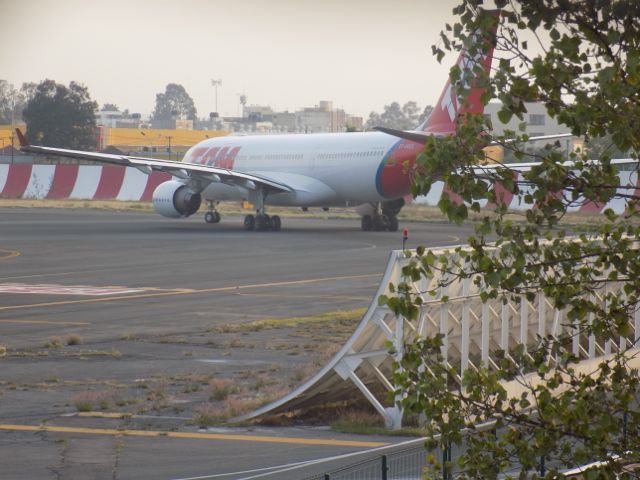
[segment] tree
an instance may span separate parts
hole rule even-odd
[[[170,83],[166,87],[165,92],[156,94],[156,105],[152,117],[153,124],[165,128],[172,128],[176,125],[174,122],[176,118],[184,117],[189,120],[197,121],[197,111],[193,101],[182,85]]]
[[[524,141],[528,138],[521,132],[504,132],[517,138],[517,143],[505,143],[506,136],[493,136],[482,115],[465,115],[458,121],[456,136],[429,139],[413,167],[412,194],[426,194],[435,180],[440,180],[465,203],[458,203],[445,194],[438,205],[451,221],[461,223],[473,212],[481,217],[466,248],[455,249],[455,255],[436,257],[420,247],[403,271],[410,279],[433,278],[445,272],[435,289],[418,294],[406,284],[397,285],[397,296],[380,300],[405,318],[417,318],[422,300],[452,279],[470,278],[483,289],[480,298],[519,302],[542,293],[565,317],[561,334],[540,338],[538,345],[516,345],[503,353],[499,369],[485,364],[476,370],[468,368],[458,382],[459,369],[441,363],[442,336],[436,335],[409,343],[395,376],[402,405],[409,412],[424,414],[431,445],[465,444],[457,464],[469,477],[497,478],[511,465],[522,478],[539,469],[540,461],[571,467],[601,461],[588,478],[613,478],[625,463],[637,461],[640,450],[639,376],[631,361],[632,350],[615,349],[586,375],[577,368],[578,359],[573,352],[573,338],[595,338],[608,341],[632,334],[640,299],[640,229],[637,187],[622,182],[608,152],[603,150],[598,162],[589,162],[584,151],[572,154],[573,166],[565,164],[565,153],[559,145],[550,144],[532,154],[537,162],[528,172],[515,172],[507,164],[480,172],[474,167],[484,158],[480,149],[495,140],[525,159]],[[637,159],[640,137],[640,3],[620,0],[557,0],[553,1],[495,0],[502,13],[484,11],[481,0],[463,0],[454,10],[458,22],[446,28],[433,52],[441,60],[445,52],[467,47],[468,59],[479,58],[494,41],[499,65],[490,79],[473,61],[451,70],[450,77],[463,102],[471,85],[487,85],[483,101],[498,98],[503,104],[498,116],[505,122],[515,115],[524,122],[527,102],[539,101],[576,136],[610,139],[611,146]],[[607,209],[596,224],[574,230],[561,221],[570,207],[588,202],[604,205],[615,198],[628,201],[624,213]],[[500,192],[507,191],[531,206],[518,221],[514,221]],[[504,386],[507,381],[520,382],[522,393],[511,396]],[[483,200],[496,205],[493,214],[479,209]],[[545,478],[557,478],[557,467],[546,469]],[[488,432],[477,428],[482,423],[492,425]],[[435,467],[431,474],[438,476],[442,470]],[[529,45],[533,37],[539,45]]]
[[[385,105],[383,113],[371,112],[369,118],[366,123],[365,128],[370,130],[377,126],[408,130],[416,127],[423,122],[433,109],[431,106],[427,105],[421,114],[419,108],[415,101],[408,101],[401,107],[398,102],[393,102],[389,105]]]
[[[51,80],[45,80],[38,84],[32,97],[27,103],[23,113],[29,137],[32,142],[47,146],[84,150],[96,148],[96,129],[95,112],[98,106],[96,102],[91,100],[89,93],[86,87],[72,81],[68,87]]]
[[[22,113],[34,84],[30,83],[24,83],[19,91],[14,86],[5,80],[0,80],[0,124],[14,124],[22,121]]]
[[[119,110],[118,106],[112,103],[105,103],[101,109],[101,111],[119,111]]]

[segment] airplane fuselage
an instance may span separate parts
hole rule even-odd
[[[409,194],[410,177],[407,168],[407,163],[412,164],[422,145],[377,132],[351,133],[219,137],[203,141],[191,148],[184,156],[184,162],[218,167],[263,177],[293,187],[293,192],[269,195],[266,200],[267,204],[287,206],[336,206],[351,205],[395,199]],[[205,200],[239,200],[246,196],[246,190],[222,183],[212,183],[201,193]]]

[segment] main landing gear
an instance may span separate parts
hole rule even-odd
[[[258,213],[254,216],[253,214],[246,215],[244,221],[244,229],[248,231],[258,230],[259,231],[268,231],[266,230],[279,231],[281,228],[281,218],[277,215],[270,216],[264,213]]]
[[[204,216],[205,222],[210,224],[219,223],[221,219],[221,215],[220,214],[215,208],[214,202],[209,200],[208,202],[207,200],[208,206],[208,211],[206,212]]]
[[[363,231],[387,231],[394,232],[398,230],[399,224],[397,216],[405,203],[403,198],[382,202],[382,204],[378,203],[372,204],[373,208],[373,213],[364,215],[361,221],[361,227]]]
[[[399,224],[397,217],[394,215],[376,214],[372,215],[363,215],[361,222],[361,227],[363,231],[389,231],[394,232],[398,230]]]

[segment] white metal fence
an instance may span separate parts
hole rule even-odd
[[[423,278],[410,284],[416,295],[423,295],[423,302],[416,322],[396,317],[387,307],[378,305],[378,296],[391,294],[389,284],[408,280],[402,276],[402,269],[412,258],[414,252],[392,251],[378,290],[359,325],[338,353],[315,375],[284,397],[253,412],[242,418],[251,418],[267,413],[283,412],[328,402],[350,399],[358,392],[369,401],[385,420],[388,427],[399,428],[402,422],[402,410],[389,402],[389,392],[393,391],[392,376],[393,359],[387,345],[391,342],[398,358],[402,355],[403,345],[419,336],[429,336],[440,333],[444,336],[443,356],[448,364],[456,368],[460,376],[466,369],[479,367],[498,368],[497,352],[509,350],[520,343],[531,349],[545,334],[558,335],[573,328],[561,311],[555,310],[550,302],[540,293],[531,302],[523,297],[517,302],[503,303],[501,299],[493,299],[483,303],[480,298],[481,288],[472,278],[454,279],[445,287],[438,287],[441,278]],[[606,340],[584,333],[572,335],[573,354],[584,361],[635,347],[640,335],[640,310],[635,312],[629,335],[615,340]],[[454,256],[455,247],[430,249],[434,255]],[[606,292],[619,289],[620,285],[611,284],[596,297],[602,302]],[[437,287],[438,293],[435,298],[422,293]]]

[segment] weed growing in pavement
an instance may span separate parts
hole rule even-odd
[[[82,339],[79,335],[75,334],[71,334],[73,335],[69,335],[66,339],[66,344],[69,346],[79,345],[82,344]]]
[[[73,404],[79,412],[86,412],[95,410],[99,408],[104,410],[109,409],[111,397],[111,392],[87,391],[83,392],[80,392],[73,396],[72,401]]]
[[[227,399],[232,393],[236,393],[238,391],[238,387],[234,384],[232,380],[228,378],[221,378],[219,379],[214,379],[209,382],[210,390],[209,397],[210,401],[222,401]]]
[[[53,336],[48,339],[44,346],[46,348],[59,348],[63,347],[63,343],[61,338],[57,336]]]
[[[208,404],[203,404],[196,408],[192,422],[196,425],[203,428],[217,425],[226,419],[223,407],[218,405],[207,403]]]

